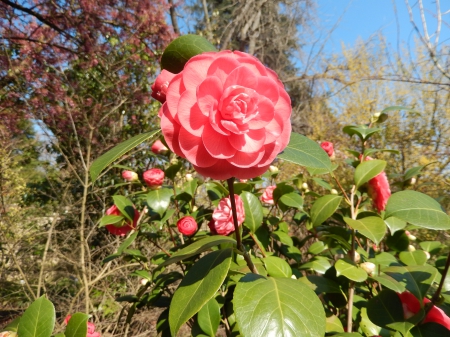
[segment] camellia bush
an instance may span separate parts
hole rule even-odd
[[[439,231],[450,229],[450,219],[436,200],[415,190],[416,178],[425,167],[413,167],[389,182],[387,161],[375,158],[386,152],[395,156],[396,150],[371,148],[371,140],[383,131],[390,113],[411,110],[404,107],[390,107],[370,117],[366,124],[345,126],[342,131],[355,139],[355,149],[335,149],[330,139],[320,144],[290,130],[291,107],[289,96],[277,75],[252,56],[241,52],[218,51],[200,36],[187,35],[174,40],[161,56],[163,70],[153,86],[153,97],[163,103],[160,111],[161,129],[138,135],[117,146],[96,160],[89,169],[93,184],[112,166],[119,167],[120,158],[131,149],[151,143],[153,168],[137,172],[131,167],[123,167],[124,193],[112,196],[110,206],[99,222],[99,227],[123,238],[121,245],[103,262],[127,263],[131,261],[140,263],[130,276],[142,285],[136,294],[123,294],[117,301],[128,302],[126,323],[130,324],[134,313],[141,308],[163,308],[157,323],[158,333],[163,336],[177,336],[188,327],[192,336],[213,336],[220,335],[253,337],[324,336],[450,336],[450,287],[446,277],[450,263],[445,246],[439,241],[420,241],[411,232],[420,229]],[[36,301],[10,329],[17,332],[19,337],[39,336],[29,333],[31,324],[46,326],[48,333],[40,336],[50,336],[55,322],[53,305],[43,296]],[[67,326],[65,336],[89,336],[88,315],[78,313],[73,315]],[[286,177],[282,170],[299,164],[296,176]],[[69,328],[76,323],[83,331],[76,335]],[[155,253],[149,257],[142,251],[150,245]]]

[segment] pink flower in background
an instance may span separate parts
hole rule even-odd
[[[406,291],[402,293],[397,293],[402,303],[404,315],[404,318],[407,319],[417,314],[420,310],[420,301],[411,293]],[[422,323],[434,322],[444,326],[450,330],[450,318],[445,314],[443,310],[435,306],[433,306],[428,313]],[[426,304],[430,302],[430,299],[424,298],[422,303]]]
[[[231,202],[230,198],[228,197],[220,200],[218,207],[214,211],[212,217],[213,221],[213,225],[216,233],[220,235],[227,235],[235,231],[232,213]],[[244,209],[243,202],[239,195],[235,195],[236,210],[238,223],[239,226],[244,222],[245,218],[245,213]]]
[[[159,140],[155,141],[151,147],[151,151],[156,154],[165,154],[168,152],[168,148]]]
[[[100,333],[99,332],[95,332],[95,327],[94,323],[90,322],[87,322],[87,333],[86,337],[100,337]],[[66,325],[68,324],[70,319],[71,319],[71,315],[69,315],[65,318],[64,323]]]
[[[133,225],[129,222],[121,222],[113,224],[107,225],[105,226],[106,228],[111,234],[116,235],[123,236],[125,235],[132,230],[136,228],[138,219],[139,219],[140,214],[136,209],[135,211],[133,222]],[[118,216],[122,215],[122,214],[118,208],[114,205],[113,205],[106,211],[106,215],[118,215]],[[71,318],[68,315],[69,319]]]
[[[176,75],[166,70],[162,70],[160,74],[156,79],[153,85],[151,86],[152,92],[151,96],[155,99],[163,103],[166,101],[166,96],[168,87],[170,82],[173,78]]]
[[[376,208],[379,212],[384,210],[386,206],[388,200],[391,194],[389,183],[385,172],[383,171],[375,177],[368,181],[368,194],[371,198],[373,202],[373,207]],[[368,155],[364,160],[373,160]]]
[[[143,178],[146,184],[152,189],[156,189],[160,188],[163,183],[165,175],[163,170],[158,169],[153,169],[147,170],[147,171],[143,173]]]
[[[211,220],[208,224],[208,226],[210,230],[211,234],[216,235],[218,234],[215,227],[215,221],[216,220],[212,219]]]
[[[198,228],[197,222],[195,220],[192,216],[186,216],[178,220],[177,225],[179,232],[185,235],[190,236],[196,233],[196,232]]]
[[[137,181],[138,179],[138,174],[135,172],[127,170],[123,171],[122,172],[122,176],[125,180],[130,182]]]
[[[320,145],[322,148],[328,155],[332,160],[335,159],[335,154],[334,150],[333,143],[325,141],[320,144]]]
[[[262,202],[273,205],[274,204],[273,193],[277,186],[268,186],[264,191],[260,198]]]
[[[172,79],[167,90],[167,100],[160,110],[162,131],[169,148],[178,155],[185,158],[193,164],[195,169],[202,175],[216,179],[227,179],[233,177],[244,179],[253,178],[265,172],[275,158],[288,144],[291,131],[290,117],[291,113],[290,99],[282,84],[275,73],[266,67],[256,58],[248,54],[240,52],[223,51],[205,53],[192,57],[186,64],[183,70]]]

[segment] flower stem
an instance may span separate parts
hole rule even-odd
[[[438,288],[434,294],[431,300],[432,304],[435,304],[439,299],[440,294],[442,290],[448,271],[450,267],[450,251],[449,254],[448,254],[445,266]]]
[[[233,220],[238,250],[242,252],[244,258],[251,272],[255,274],[259,274],[244,246],[243,247],[240,231],[237,217],[237,213],[234,194],[234,177],[227,179],[230,201],[232,209]]]

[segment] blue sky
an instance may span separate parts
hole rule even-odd
[[[320,27],[329,30],[341,19],[339,24],[332,34],[326,45],[325,51],[330,52],[340,52],[342,42],[347,46],[353,46],[358,38],[366,40],[376,33],[381,31],[386,37],[388,42],[392,47],[397,48],[397,43],[412,43],[416,34],[411,23],[405,0],[316,0],[318,23]],[[425,16],[427,23],[430,36],[435,32],[437,25],[437,21],[435,16],[436,10],[436,5],[434,0],[423,0],[425,11]],[[450,28],[443,23],[441,27],[440,44],[450,44]],[[408,0],[413,9],[414,17],[421,31],[422,26],[419,12],[417,4],[417,0]],[[441,12],[444,13],[450,10],[450,1],[446,0],[441,0]],[[450,13],[442,17],[445,22],[450,23]],[[397,11],[397,20],[395,12],[394,4]]]

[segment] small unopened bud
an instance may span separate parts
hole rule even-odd
[[[269,171],[272,173],[278,173],[279,170],[278,167],[274,166],[275,165],[270,165],[269,167]]]
[[[370,275],[372,275],[376,269],[376,265],[374,263],[370,262],[365,262],[360,264],[360,267],[364,270]]]
[[[303,190],[307,190],[309,187],[307,183],[305,182],[306,183],[302,183],[301,187]]]
[[[242,183],[247,183],[248,181],[248,179],[239,179],[239,182]]]
[[[405,233],[410,241],[415,241],[417,239],[416,236],[415,236],[408,231],[405,231]]]
[[[379,252],[380,250],[380,248],[375,244],[373,244],[372,247],[374,251],[375,252]]]
[[[291,275],[291,278],[295,280],[297,279],[295,275]]]
[[[145,285],[148,283],[148,279],[141,279],[140,282],[140,284],[144,286]]]
[[[303,192],[308,193],[311,191],[309,189],[304,189],[306,190]]]
[[[196,212],[198,209],[198,207],[194,205],[192,209],[193,212]]]
[[[379,118],[381,116],[381,112],[377,112],[373,114],[374,119],[375,118]]]
[[[173,165],[179,164],[178,163],[178,159],[176,158],[174,158],[170,160],[170,164]]]
[[[410,179],[410,185],[414,185],[417,181],[418,180],[414,177]]]
[[[187,173],[185,176],[186,180],[188,181],[192,181],[194,179],[192,174],[191,173]]]
[[[126,170],[122,172],[122,178],[129,182],[137,181],[138,179],[138,174],[135,172],[127,170]]]
[[[413,245],[409,245],[408,247],[408,251],[410,252],[414,252],[416,249]]]
[[[22,285],[25,285],[25,281],[23,279],[18,282]]]
[[[338,191],[335,189],[331,189],[330,193],[333,195],[338,195]]]
[[[360,259],[360,254],[358,252],[354,251],[354,261],[355,263],[359,263],[361,258]],[[347,257],[351,259],[352,257],[352,251],[349,251],[347,255]]]
[[[429,252],[425,251],[424,252],[427,258],[427,260],[431,258],[431,256]]]

